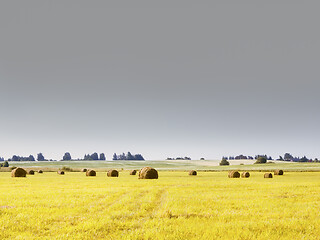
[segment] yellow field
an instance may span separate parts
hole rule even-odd
[[[11,178],[9,173],[0,172],[0,239],[269,239],[320,239],[320,173],[287,173],[283,176],[276,176],[272,179],[264,179],[262,172],[251,173],[250,179],[229,179],[226,172],[199,172],[197,176],[188,176],[186,172],[159,172],[159,180],[140,180],[125,171],[120,173],[120,178],[106,178],[106,173],[98,172],[96,177],[86,177],[84,173],[75,172],[58,175],[54,173],[35,174],[26,178]]]

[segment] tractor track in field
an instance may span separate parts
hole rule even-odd
[[[167,196],[167,193],[168,187],[167,187],[159,190],[156,195],[155,201],[153,201],[152,205],[153,206],[145,209],[148,213],[146,216],[138,218],[138,223],[136,228],[142,228],[149,219],[155,218],[158,212],[164,204]],[[139,206],[140,206],[144,203],[140,203]]]

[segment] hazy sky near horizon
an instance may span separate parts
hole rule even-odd
[[[61,1],[35,0],[23,1],[5,0],[0,2],[0,111],[0,156],[7,158],[14,154],[26,156],[43,152],[46,158],[61,159],[64,152],[69,151],[74,158],[81,158],[85,153],[104,152],[109,160],[114,152],[124,152],[141,153],[146,159],[164,159],[168,157],[189,156],[193,158],[219,159],[224,155],[244,155],[266,154],[276,157],[290,151],[295,156],[320,157],[320,113],[319,109],[320,65],[319,1],[174,1],[102,1],[65,0]]]

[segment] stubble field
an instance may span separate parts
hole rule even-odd
[[[85,173],[75,172],[66,172],[66,175],[58,175],[53,172],[46,172],[42,174],[29,175],[25,178],[11,178],[9,172],[0,172],[0,239],[319,239],[320,233],[320,172],[285,172],[284,176],[275,176],[271,179],[263,179],[263,172],[251,172],[251,177],[247,179],[229,179],[226,172],[198,172],[198,176],[188,176],[188,172],[180,171],[160,171],[158,180],[139,180],[137,176],[130,176],[128,171],[121,171],[119,178],[108,178],[105,172],[97,172],[97,177],[86,177]]]

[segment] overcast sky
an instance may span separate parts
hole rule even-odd
[[[276,157],[288,152],[296,156],[320,157],[320,106],[320,62],[319,1],[189,1],[185,0],[155,1],[131,1],[65,0],[59,1],[37,0],[2,0],[0,4],[0,156],[7,158],[14,154],[26,156],[42,152],[46,158],[61,159],[64,152],[69,151],[73,158],[81,158],[85,153],[102,152],[110,159],[113,153],[127,152],[140,153],[147,159],[164,159],[168,157],[189,156],[194,159],[219,159],[224,155],[244,155],[266,154]]]

